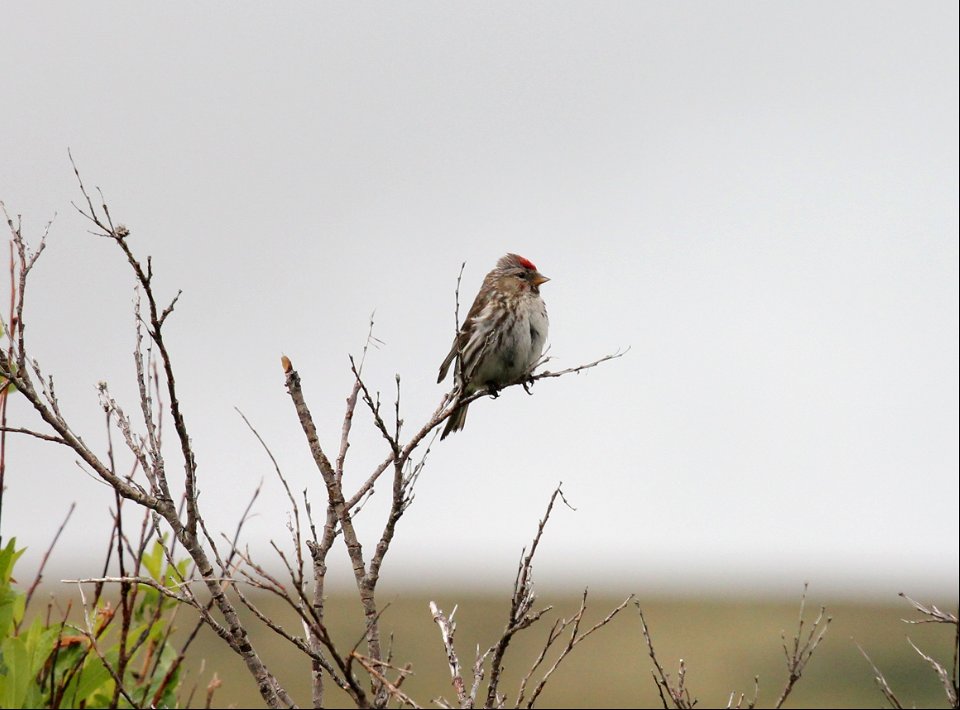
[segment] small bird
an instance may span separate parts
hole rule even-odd
[[[457,360],[454,372],[456,389],[465,397],[487,386],[495,394],[499,388],[516,382],[528,375],[541,356],[548,331],[548,315],[538,287],[549,280],[526,258],[510,253],[499,259],[494,269],[487,274],[470,310],[446,357],[440,367],[438,383],[443,381],[452,363]],[[468,406],[463,404],[449,419],[440,439],[463,428]]]

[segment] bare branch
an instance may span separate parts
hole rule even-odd
[[[282,356],[281,363],[285,373],[286,387],[293,401],[312,455],[326,487],[330,510],[335,518],[339,522],[350,559],[367,622],[367,639],[369,655],[374,658],[381,658],[379,627],[376,621],[378,615],[374,594],[374,587],[370,584],[361,546],[354,528],[349,508],[344,499],[341,486],[334,469],[322,449],[313,419],[303,395],[300,379],[289,358]],[[316,548],[317,552],[323,549],[322,545]],[[314,556],[316,568],[316,554],[312,548]]]
[[[242,658],[268,707],[293,706],[293,700],[261,660],[238,613],[241,603],[261,622],[312,661],[314,706],[324,706],[323,680],[328,675],[361,707],[385,707],[392,702],[419,707],[400,687],[410,670],[391,665],[392,645],[384,659],[380,635],[380,614],[375,596],[381,568],[395,536],[398,522],[414,501],[414,489],[441,426],[457,408],[493,392],[445,393],[432,415],[417,430],[407,430],[401,412],[401,382],[398,374],[392,415],[383,415],[379,392],[369,389],[361,376],[368,348],[378,343],[370,329],[360,362],[350,359],[353,376],[334,464],[327,456],[290,359],[282,357],[286,385],[325,488],[326,515],[321,532],[314,522],[306,489],[303,498],[311,536],[306,542],[313,564],[312,599],[305,578],[299,504],[268,445],[243,413],[238,412],[268,455],[292,508],[287,524],[295,551],[290,552],[270,541],[290,577],[282,583],[239,548],[241,530],[260,491],[259,485],[223,555],[201,512],[197,463],[177,390],[172,358],[163,329],[183,293],[158,299],[151,257],[136,256],[130,229],[114,219],[101,190],[86,188],[72,155],[68,153],[82,197],[73,207],[94,226],[92,233],[115,243],[135,276],[135,368],[142,424],[129,418],[104,383],[98,389],[107,425],[107,456],[98,455],[70,427],[58,404],[53,378],[44,376],[36,360],[27,357],[22,312],[26,278],[44,247],[46,231],[36,252],[30,252],[20,234],[20,225],[8,217],[11,233],[12,314],[3,326],[12,342],[0,352],[0,387],[5,393],[18,391],[51,429],[50,433],[6,425],[5,406],[0,421],[0,440],[9,431],[68,446],[79,457],[78,466],[115,491],[114,526],[102,575],[72,582],[95,585],[97,601],[105,584],[119,584],[121,601],[115,613],[121,640],[109,670],[118,684],[111,702],[137,704],[120,682],[133,671],[128,665],[146,645],[148,659],[137,673],[137,695],[143,680],[152,684],[138,705],[160,702],[199,626],[205,623]],[[478,646],[469,694],[453,644],[455,624],[433,602],[430,607],[442,633],[460,706],[474,706],[488,657],[493,657],[486,705],[501,705],[504,696],[498,692],[505,654],[513,635],[537,622],[551,607],[535,610],[532,562],[557,498],[566,503],[559,485],[554,491],[531,544],[519,561],[507,623],[498,641],[482,654]],[[328,554],[338,537],[344,540],[366,622],[359,644],[366,640],[366,653],[339,653],[324,624],[324,594]],[[137,631],[138,598],[148,587],[163,596],[149,611],[157,622],[167,598],[197,610],[200,618],[173,666],[160,669],[155,643],[166,649],[170,634],[159,639]],[[348,498],[342,488],[355,410],[361,396],[388,448],[388,456],[373,470],[355,479],[359,487]],[[629,599],[588,630],[581,632],[586,606],[586,591],[577,613],[556,623],[539,658],[521,684],[517,703],[524,701],[528,681],[547,664],[546,651],[563,636],[561,653],[535,686],[525,706],[532,708],[553,672],[579,642],[612,620]],[[354,520],[387,470],[391,470],[390,509],[374,549],[364,553]],[[301,637],[250,603],[240,584],[248,584],[276,595],[293,609],[304,628]],[[165,417],[171,417],[182,459],[183,480],[169,481],[162,438]],[[620,352],[570,369],[529,375],[512,385],[526,386],[539,379],[577,373],[624,354]],[[145,509],[138,537],[127,537],[123,520],[126,499]],[[161,574],[151,565],[141,568],[149,542],[157,538],[168,565]],[[134,459],[126,476],[114,455],[114,426]],[[194,564],[188,569],[173,558],[178,545]],[[457,279],[455,319],[459,334],[459,291],[464,264]],[[364,683],[370,681],[369,695],[350,669],[355,662]],[[180,506],[174,503],[170,485],[185,492]],[[96,634],[87,613],[89,640],[95,651]],[[208,687],[207,704],[218,681]]]
[[[948,701],[951,707],[958,707],[958,697],[956,689],[952,684],[950,676],[947,670],[938,662],[930,656],[926,654],[915,645],[912,640],[908,639],[908,642],[915,652],[929,664],[937,674],[945,691]]]
[[[122,695],[132,707],[137,707],[137,703],[132,699],[125,687],[122,676],[106,658],[100,650],[97,641],[98,634],[95,630],[84,593],[82,585],[78,583],[78,588],[80,592],[86,627],[85,629],[76,629],[86,637],[90,648],[94,651],[115,682],[115,691],[117,695]]]
[[[434,601],[430,601],[429,606],[434,621],[440,629],[442,639],[446,652],[453,686],[456,692],[460,707],[469,707],[464,681],[461,673],[459,660],[454,647],[454,634],[457,626],[453,620],[456,610],[455,606],[448,618]]]
[[[291,533],[297,561],[298,575],[291,574],[295,583],[302,586],[303,576],[303,564],[301,538],[301,530],[299,512],[299,507],[282,472],[274,455],[263,439],[240,409],[234,408],[260,443],[269,458],[290,502],[294,522],[291,528]]]
[[[43,440],[64,445],[69,445],[61,436],[50,435],[19,427],[14,427],[0,426],[0,431],[14,433],[19,433],[31,436]]]
[[[788,671],[788,677],[784,687],[773,707],[780,708],[790,694],[796,683],[800,678],[807,663],[824,637],[832,620],[829,616],[825,617],[825,607],[821,606],[819,612],[810,629],[806,639],[802,639],[804,622],[804,614],[806,595],[808,585],[804,583],[804,589],[801,597],[798,630],[793,639],[791,648],[789,648],[785,636],[781,635]]]
[[[696,706],[697,700],[691,697],[689,690],[684,687],[686,669],[683,658],[679,662],[678,684],[671,684],[669,674],[665,672],[656,655],[650,633],[639,602],[635,602],[637,607],[641,624],[641,630],[647,645],[649,655],[655,667],[651,672],[657,687],[664,708],[670,708],[667,701],[668,697],[675,708],[688,710]]]
[[[569,640],[558,658],[545,674],[535,688],[526,706],[531,709],[552,675],[563,661],[577,645],[596,631],[606,625],[634,599],[633,593],[601,620],[584,632],[580,634],[579,629],[586,608],[587,590],[584,590],[580,608],[574,617],[569,621],[564,620],[560,626],[560,631],[572,623],[572,628]],[[521,705],[523,698],[523,687],[521,687],[516,705]],[[544,650],[544,655],[551,642],[549,640]],[[533,667],[538,665],[542,657]]]
[[[87,208],[77,207],[78,211],[99,229],[98,234],[113,241],[124,255],[147,302],[147,315],[144,320],[164,371],[167,393],[166,410],[172,417],[183,457],[186,498],[186,522],[182,521],[168,492],[162,460],[155,454],[152,466],[144,454],[146,442],[130,428],[125,434],[125,440],[151,482],[151,493],[147,492],[131,479],[114,472],[112,463],[106,464],[71,430],[58,406],[51,378],[44,378],[35,359],[27,359],[25,344],[20,336],[16,354],[0,351],[0,375],[16,388],[59,438],[77,454],[81,461],[120,496],[153,511],[168,524],[195,564],[197,573],[204,582],[227,625],[216,630],[242,658],[256,681],[261,695],[269,707],[292,706],[293,701],[265,666],[249,642],[246,631],[232,603],[225,595],[200,539],[200,529],[216,555],[216,547],[201,517],[197,500],[196,463],[177,393],[171,357],[164,340],[162,327],[176,300],[162,312],[158,308],[152,284],[153,274],[151,261],[147,257],[146,266],[132,253],[129,242],[130,230],[114,221],[103,197],[98,208],[93,201],[70,154],[71,163]],[[139,369],[138,382],[141,386],[141,402],[148,430],[153,426],[150,390],[142,387],[146,378],[138,344],[137,362]],[[36,260],[36,254],[29,256],[22,242],[17,246],[20,259],[21,295],[27,272]],[[107,414],[112,412],[122,427],[129,427],[129,421],[105,391]],[[26,366],[28,360],[38,379],[39,393]],[[120,536],[117,540],[118,550],[123,551],[130,544]],[[148,434],[150,445],[159,439],[159,422],[156,435]],[[124,607],[123,617],[128,620],[131,606]],[[189,603],[188,586],[183,601]],[[156,453],[160,446],[153,446],[150,453]],[[121,649],[121,657],[128,657],[125,649]],[[120,580],[129,576],[122,573]]]
[[[76,503],[72,502],[66,515],[57,530],[49,546],[43,556],[37,572],[33,581],[27,592],[24,604],[24,609],[29,608],[30,603],[35,591],[42,579],[44,570],[51,554],[76,507]]]
[[[863,648],[857,643],[857,647],[870,665],[874,674],[874,679],[884,696],[892,708],[899,710],[903,707],[901,703],[891,688],[883,673],[877,667]]]
[[[552,493],[544,516],[540,521],[529,552],[521,558],[514,584],[508,621],[500,638],[487,652],[492,654],[490,681],[488,685],[486,703],[488,707],[498,706],[498,688],[503,668],[503,658],[513,637],[517,632],[530,626],[552,607],[547,607],[538,612],[530,613],[536,598],[533,586],[532,573],[532,562],[545,527],[549,519],[558,496],[562,498],[561,483]]]
[[[948,701],[952,707],[958,707],[958,697],[960,697],[960,683],[958,683],[958,654],[960,654],[960,624],[956,615],[941,610],[935,605],[926,606],[903,593],[898,594],[905,599],[919,612],[926,618],[912,620],[904,619],[907,624],[940,623],[954,625],[953,659],[952,669],[949,673],[940,663],[920,650],[909,638],[908,642],[913,648],[932,668],[937,674],[945,691]]]
[[[744,708],[751,710],[756,707],[759,691],[759,676],[754,676],[754,691],[752,699],[746,700],[745,693],[741,692],[735,706],[733,703],[736,693],[735,691],[730,694],[726,708],[729,710],[740,710]]]
[[[103,584],[107,583],[126,584],[139,584],[151,587],[164,595],[181,603],[196,606],[195,602],[184,595],[179,594],[150,577],[138,576],[103,576],[99,577],[59,580],[64,583],[73,583],[78,585],[87,584]],[[180,587],[186,587],[190,584],[200,582],[201,580],[192,579],[176,585]]]
[[[529,379],[534,382],[543,379],[560,377],[569,374],[577,374],[585,370],[593,368],[605,362],[612,360],[621,358],[629,352],[630,348],[610,354],[588,363],[565,369],[554,372],[546,371],[531,376]]]
[[[958,624],[958,617],[948,612],[941,611],[935,604],[928,607],[915,600],[902,592],[898,595],[908,601],[919,612],[929,618],[914,620],[903,619],[904,622],[910,624],[935,623],[946,623],[956,625]]]
[[[340,447],[336,462],[336,468],[335,470],[338,481],[342,479],[345,461],[348,449],[350,445],[349,440],[353,418],[361,385],[359,378],[355,378],[353,386],[350,395],[346,398],[347,406],[342,426]]]
[[[419,708],[419,705],[398,687],[398,684],[391,683],[380,671],[375,668],[376,665],[386,665],[382,662],[362,655],[354,651],[351,655],[364,667],[371,676],[378,680],[391,696],[395,698],[402,705],[408,705],[413,708]],[[402,673],[403,669],[397,669]]]

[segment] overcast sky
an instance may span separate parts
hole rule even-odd
[[[542,288],[551,319],[551,367],[571,366],[629,346],[627,356],[591,371],[473,404],[466,429],[435,446],[383,572],[394,581],[509,587],[516,560],[559,480],[576,511],[557,510],[541,551],[539,574],[558,583],[686,592],[841,590],[884,596],[898,591],[958,593],[958,19],[956,2],[436,3],[385,4],[2,4],[0,196],[33,238],[56,213],[47,251],[35,269],[26,312],[30,353],[53,375],[65,414],[92,443],[105,441],[95,385],[101,380],[134,412],[132,277],[116,247],[90,236],[69,203],[80,198],[66,153],[69,146],[89,186],[100,185],[138,255],[152,255],[160,297],[184,291],[167,329],[185,416],[195,444],[204,505],[213,528],[230,532],[261,477],[267,480],[246,538],[268,560],[266,540],[286,541],[286,506],[266,457],[233,408],[239,406],[269,443],[295,489],[308,488],[318,508],[323,490],[283,384],[280,354],[293,358],[328,450],[335,447],[350,379],[347,355],[360,353],[372,311],[382,345],[367,356],[367,381],[388,398],[400,373],[407,427],[422,423],[445,391],[434,379],[452,338],[454,286],[462,261],[465,302],[501,254],[520,252],[553,279]],[[3,533],[30,547],[20,578],[35,565],[71,501],[80,505],[52,564],[77,571],[102,554],[112,498],[63,449],[15,436],[9,442]],[[367,417],[359,416],[346,479],[360,482],[385,452]],[[384,510],[371,503],[359,523],[371,543]],[[37,424],[14,397],[10,423]]]

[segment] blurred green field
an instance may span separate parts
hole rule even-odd
[[[673,675],[682,656],[687,666],[687,684],[700,707],[725,707],[732,691],[752,693],[754,675],[759,675],[759,707],[770,707],[779,695],[787,676],[780,632],[790,639],[796,630],[800,595],[794,600],[760,600],[639,598],[661,663]],[[886,703],[874,682],[870,668],[856,647],[857,642],[869,653],[905,706],[947,707],[946,697],[935,674],[908,645],[907,636],[948,668],[953,658],[953,629],[938,624],[907,625],[900,619],[916,617],[908,603],[895,597],[889,604],[821,599],[813,591],[808,596],[807,617],[811,622],[822,603],[834,621],[785,707],[886,707]],[[414,671],[402,688],[425,707],[437,696],[453,697],[445,654],[427,606],[432,598],[448,613],[457,605],[456,647],[465,666],[472,662],[477,644],[486,649],[499,635],[508,611],[508,597],[449,591],[434,595],[406,590],[379,597],[390,604],[381,618],[384,639],[392,633],[395,664],[412,663]],[[551,679],[537,706],[542,707],[661,707],[635,607],[629,606],[615,620],[579,645]],[[197,686],[193,706],[201,705],[207,683],[215,671],[223,683],[214,696],[214,707],[263,706],[252,681],[236,657],[206,630],[193,646],[185,688]],[[545,591],[539,605],[554,604],[556,611],[516,637],[506,657],[505,681],[500,688],[508,690],[508,706],[515,697],[518,683],[538,653],[556,614],[570,617],[579,606],[578,593],[549,596]],[[254,644],[299,704],[310,706],[309,663],[285,641],[259,626],[253,636]],[[341,593],[328,598],[329,633],[345,649],[351,648],[364,632],[357,597]],[[260,596],[257,603],[294,634],[301,632],[296,617],[273,598]],[[624,599],[591,594],[585,624],[591,625]],[[331,685],[326,693],[328,706],[349,707],[348,697]],[[956,612],[956,599],[942,606]],[[181,633],[190,625],[180,616]]]

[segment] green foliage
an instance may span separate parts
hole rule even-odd
[[[75,625],[68,620],[50,621],[38,613],[29,625],[24,625],[26,594],[15,587],[12,578],[14,565],[25,550],[16,550],[14,537],[0,551],[0,708],[38,708],[131,707],[130,697],[136,706],[176,707],[182,656],[169,642],[174,601],[148,585],[123,585],[116,607],[99,597],[88,621]],[[173,585],[185,576],[188,563],[186,559],[173,566],[166,561],[160,540],[142,554],[141,567],[145,575],[165,585]],[[122,693],[117,686],[117,678],[122,679]]]
[[[19,557],[23,554],[24,550],[15,551],[15,537],[0,551],[0,640],[6,639],[13,624],[21,619],[24,612],[24,606],[25,596],[11,588],[10,583],[14,565]]]

